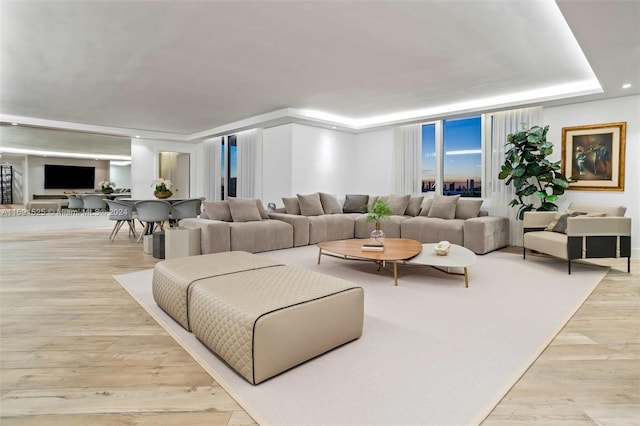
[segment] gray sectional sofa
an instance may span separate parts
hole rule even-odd
[[[180,220],[180,226],[201,229],[202,254],[236,250],[248,251],[252,253],[307,245],[325,241],[355,238],[368,238],[374,227],[374,223],[366,223],[368,205],[374,203],[378,197],[361,194],[348,194],[342,202],[332,195],[324,192],[283,198],[284,207],[272,213],[267,213],[259,200],[230,199],[226,201],[204,202],[201,218]],[[386,237],[415,239],[423,243],[432,243],[444,240],[466,247],[475,253],[482,254],[504,247],[509,244],[509,219],[489,215],[481,209],[482,199],[462,199],[458,196],[438,196],[427,199],[421,196],[397,195],[379,196],[388,202],[394,213],[388,220],[384,220],[381,225]]]

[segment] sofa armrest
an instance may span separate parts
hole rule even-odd
[[[616,235],[627,236],[631,235],[631,217],[591,217],[577,216],[567,218],[567,227],[566,231],[568,236],[612,236]]]
[[[192,229],[200,228],[201,234],[201,253],[206,254],[223,252],[227,252],[231,250],[230,235],[230,223],[222,221],[208,219],[194,218],[186,218],[179,221],[179,226]]]
[[[535,211],[533,212],[525,212],[523,222],[523,228],[546,228],[554,219],[558,212],[540,211]]]
[[[483,216],[464,220],[463,231],[464,246],[477,254],[484,254],[497,249],[507,246],[509,243],[509,232],[510,226],[508,218],[496,216]]]
[[[295,215],[283,213],[270,213],[269,216],[271,219],[283,221],[292,225],[293,229],[294,247],[309,245],[310,230],[309,219],[308,217],[300,215]]]

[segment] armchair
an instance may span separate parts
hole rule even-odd
[[[567,212],[525,212],[523,225],[524,231],[523,258],[526,259],[526,249],[532,250],[567,260],[568,264],[568,273],[571,274],[571,261],[576,259],[597,258],[627,258],[627,272],[630,272],[631,242],[631,218],[623,217],[626,211],[626,207],[591,203],[574,202],[569,205]],[[554,226],[554,220],[558,220]]]

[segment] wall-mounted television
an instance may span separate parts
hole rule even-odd
[[[95,188],[95,167],[45,164],[44,167],[44,189],[91,189]]]

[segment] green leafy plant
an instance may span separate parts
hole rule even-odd
[[[526,211],[557,211],[558,207],[554,202],[564,193],[574,179],[568,178],[561,173],[560,161],[552,162],[547,159],[553,152],[553,144],[546,139],[549,126],[542,127],[534,126],[527,130],[523,130],[517,133],[508,135],[506,146],[510,146],[505,155],[505,161],[498,176],[500,180],[505,180],[506,185],[514,184],[516,198],[509,202],[510,207],[519,206],[517,217],[522,220]],[[534,207],[534,203],[523,198],[534,194],[540,202],[539,206]]]
[[[392,209],[387,202],[382,199],[377,199],[374,204],[367,205],[368,214],[365,222],[368,223],[374,221],[378,224],[382,220],[389,218],[393,213]]]

